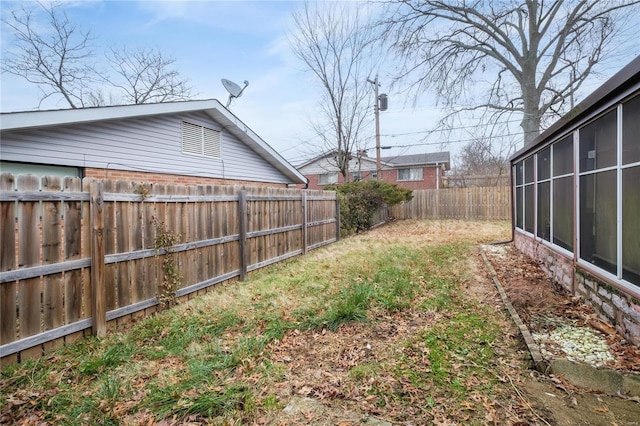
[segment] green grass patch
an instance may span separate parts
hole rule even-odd
[[[372,378],[379,376],[384,370],[382,366],[378,363],[363,363],[353,367],[349,371],[349,377],[355,380],[360,381],[366,380]]]
[[[332,301],[333,302],[328,309],[323,322],[329,329],[333,331],[337,330],[339,326],[347,322],[356,321],[363,321],[367,319],[367,312],[374,294],[374,290],[372,285],[367,283],[356,283],[342,290]]]

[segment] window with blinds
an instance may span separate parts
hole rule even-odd
[[[221,157],[221,140],[219,131],[211,129],[198,125],[186,122],[182,122],[182,149],[183,153],[195,154],[210,157]]]

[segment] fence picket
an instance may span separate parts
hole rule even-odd
[[[28,267],[40,265],[42,244],[40,223],[41,207],[39,202],[24,202],[18,204],[18,267]],[[38,334],[42,328],[41,277],[20,280],[18,284],[19,316],[19,334],[21,339]],[[33,175],[19,175],[17,179],[17,191],[38,191],[40,181],[38,177]],[[21,352],[21,358],[29,358],[41,356],[42,352],[40,345]]]
[[[116,237],[116,253],[131,252],[131,231],[130,202],[123,202],[115,203]],[[133,303],[131,295],[132,278],[130,271],[130,262],[124,261],[115,265],[117,289],[117,295],[116,306],[119,307],[127,306]],[[118,181],[116,184],[116,193],[129,193],[130,182]]]
[[[15,208],[16,202],[1,203],[0,208],[0,270],[5,271],[10,271],[16,268],[16,249],[15,239],[16,235]],[[17,333],[17,303],[16,299],[17,289],[17,282],[13,281],[0,284],[0,345],[4,345],[12,342],[18,338]],[[4,173],[0,177],[0,190],[5,191],[13,191],[14,187],[14,176]],[[13,354],[3,358],[8,363],[13,363],[17,361],[17,354]]]
[[[165,203],[161,202],[144,201],[142,205],[142,209],[144,213],[144,232],[143,245],[144,249],[154,249],[158,225],[166,224],[167,218],[165,215]],[[156,297],[156,291],[159,281],[162,277],[158,277],[157,270],[158,259],[151,257],[142,259],[142,271],[138,271],[144,276],[143,283],[142,299],[144,300]],[[166,187],[161,184],[156,184],[150,187],[150,191],[155,195],[167,194]]]
[[[82,220],[82,203],[78,201],[65,201],[63,211],[64,219],[64,256],[66,261],[80,259],[83,257]],[[83,273],[89,270],[86,268],[79,270],[74,270],[65,272],[64,277],[64,307],[65,323],[68,324],[75,322],[83,318],[83,292],[82,288],[83,280]],[[65,177],[63,181],[64,190],[68,192],[82,192],[82,182],[79,178],[69,177]],[[65,337],[64,341],[69,342],[82,336],[83,332],[77,332]]]
[[[141,206],[144,202],[144,193],[147,187],[139,185],[131,188],[134,192],[137,187],[139,192],[142,192],[141,197],[139,202],[133,202],[129,204],[129,237],[128,244],[131,251],[143,250],[143,221],[144,217],[143,210]],[[144,295],[144,278],[143,271],[144,259],[138,259],[127,263],[129,264],[130,282],[130,300],[132,304],[145,300]]]
[[[61,201],[42,201],[43,221],[43,251],[42,264],[54,264],[62,261],[62,221],[61,214],[62,210]],[[63,273],[58,273],[45,276],[43,280],[43,310],[44,330],[52,330],[64,324]],[[58,177],[42,177],[42,190],[50,192],[59,192],[62,188],[62,179]],[[56,340],[46,344],[44,349],[56,348],[62,346],[63,341]]]

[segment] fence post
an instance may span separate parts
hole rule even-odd
[[[246,190],[240,190],[238,198],[239,206],[238,204],[239,220],[239,248],[240,252],[239,256],[240,262],[240,281],[244,281],[246,279],[247,271],[247,249],[246,245],[247,239],[247,211]]]
[[[308,236],[308,228],[307,205],[307,193],[303,190],[301,197],[302,223],[302,246],[303,254],[307,254]]]
[[[336,198],[335,202],[336,206],[336,241],[339,241],[340,239],[341,222],[340,219],[340,201],[337,192],[335,193]]]
[[[103,182],[100,181],[91,183],[91,214],[90,214],[92,230],[91,259],[91,267],[92,311],[93,318],[92,325],[92,331],[94,335],[101,337],[106,336],[106,311],[105,260],[104,221],[103,210],[104,206],[103,191]]]

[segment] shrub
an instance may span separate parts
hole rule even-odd
[[[383,205],[392,206],[412,199],[412,191],[400,188],[397,185],[380,181],[358,181],[338,185],[334,185],[325,189],[337,191],[340,204],[341,234],[344,236],[370,229],[373,225],[373,216]]]

